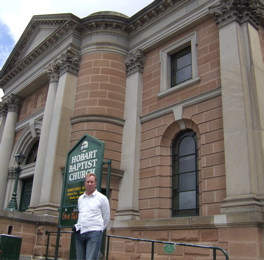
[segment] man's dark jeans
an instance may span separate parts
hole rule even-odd
[[[76,234],[76,250],[77,260],[98,260],[100,255],[100,249],[102,237],[103,232],[99,231],[90,231],[92,232],[88,232],[81,234],[78,231]]]

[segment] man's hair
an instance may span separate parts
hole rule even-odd
[[[87,178],[93,176],[95,178],[95,182],[97,182],[97,178],[95,174],[94,173],[90,173],[86,175],[85,182]]]

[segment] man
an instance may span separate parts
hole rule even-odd
[[[91,173],[87,175],[84,183],[86,191],[79,197],[78,202],[78,208],[79,212],[78,221],[74,228],[75,228],[76,232],[76,254],[78,260],[98,260],[100,253],[100,248],[102,237],[103,231],[107,226],[110,219],[110,211],[109,202],[105,195],[96,190],[97,181],[96,179],[96,175]]]

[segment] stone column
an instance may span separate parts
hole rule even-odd
[[[135,51],[137,52],[130,54],[126,60],[127,72],[125,107],[124,115],[125,123],[123,130],[121,165],[121,169],[125,171],[125,173],[121,181],[119,192],[118,207],[115,219],[118,220],[126,220],[139,219],[138,195],[139,187],[140,156],[141,130],[141,125],[140,118],[142,111],[142,86],[143,84],[142,75],[144,64],[144,54],[139,50]]]
[[[8,111],[4,128],[2,136],[2,138],[0,146],[0,208],[2,208],[6,205],[3,205],[6,191],[7,180],[8,176],[8,171],[10,158],[12,151],[14,143],[15,135],[15,125],[17,121],[20,108],[21,104],[21,98],[12,94],[8,96],[3,98],[3,102],[7,107]]]
[[[48,92],[42,125],[40,138],[39,142],[38,153],[36,163],[31,198],[29,209],[28,211],[32,211],[39,205],[40,195],[40,191],[43,184],[43,179],[45,162],[44,158],[46,158],[47,147],[49,138],[52,133],[50,130],[55,100],[59,78],[59,68],[55,61],[48,66],[46,72],[50,80]]]
[[[77,83],[77,76],[79,65],[79,60],[80,58],[78,54],[70,50],[69,50],[61,56],[56,62],[56,63],[60,70],[60,75],[53,110],[49,138],[47,143],[47,147],[42,182],[43,184],[40,191],[40,198],[39,202],[40,204],[37,210],[42,214],[49,214],[53,215],[58,213],[57,209],[60,203],[63,180],[63,177],[61,173],[63,167],[65,167],[66,157],[69,150],[69,144],[71,129],[71,124],[70,120],[73,114],[76,87]]]
[[[7,112],[7,108],[5,104],[2,102],[0,102],[0,144],[1,142],[3,133],[6,119]]]
[[[264,69],[259,37],[257,30],[258,23],[258,19],[263,13],[262,7],[255,1],[223,1],[211,10],[219,27],[222,97],[224,133],[226,176],[226,198],[221,207],[221,213],[246,212],[260,211],[262,206],[263,190],[264,182],[263,175],[264,169],[263,162],[264,132],[263,134],[264,124],[263,116],[264,111],[263,100],[263,95]]]

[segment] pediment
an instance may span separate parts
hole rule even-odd
[[[31,20],[17,43],[3,67],[0,74],[1,77],[7,74],[12,70],[28,56],[37,48],[48,38],[58,30],[73,17],[72,14],[58,14],[60,15],[54,14],[56,15],[39,15],[33,16]]]
[[[23,59],[49,36],[59,27],[57,26],[44,26],[41,25],[37,27],[32,34],[25,44],[25,46],[17,58],[16,63],[18,63]]]

